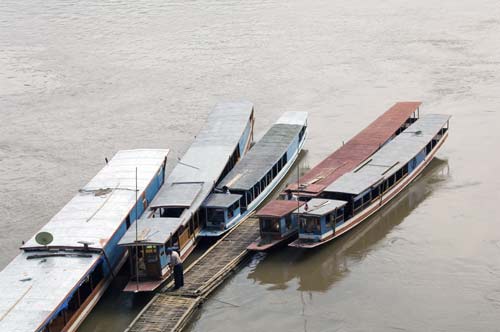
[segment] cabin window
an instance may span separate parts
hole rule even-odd
[[[299,141],[302,140],[303,137],[305,132],[306,128],[307,127],[303,126],[299,134]]]
[[[394,175],[393,175],[389,177],[388,182],[388,186],[389,188],[393,186],[395,182],[395,178]]]
[[[184,210],[184,208],[164,208],[162,209],[161,210],[161,217],[168,218],[179,218]]]
[[[338,209],[337,208],[335,223],[337,225],[342,224],[344,221],[344,209],[343,207]]]
[[[363,197],[363,204],[369,203],[371,200],[370,192],[367,192]]]
[[[334,218],[334,214],[332,213],[325,216],[325,221],[326,231],[333,229],[333,225],[335,220]]]
[[[362,203],[362,199],[361,198],[356,200],[355,199],[353,206],[355,211],[361,207]]]
[[[87,276],[86,280],[83,282],[79,288],[79,294],[81,303],[83,303],[90,295],[92,291],[90,280],[90,276]]]
[[[377,186],[372,188],[371,194],[372,198],[372,200],[376,199],[380,194],[380,185]]]
[[[157,248],[156,246],[146,246],[145,249],[145,254],[146,262],[149,263],[153,263],[157,261],[158,261],[158,257]]]
[[[400,169],[396,172],[396,182],[400,181],[399,180],[403,178],[403,171],[404,170]]]
[[[103,272],[102,263],[98,263],[98,264],[94,270],[91,274],[92,288],[95,288],[103,278],[104,277]]]
[[[190,235],[194,233],[194,229],[195,229],[194,225],[194,221],[195,217],[194,214],[189,221],[189,231]]]
[[[318,217],[307,217],[301,216],[299,220],[300,220],[299,224],[301,233],[310,234],[317,234],[317,235],[321,234],[321,229],[320,218]]]
[[[284,232],[288,232],[292,227],[292,218],[291,214],[290,214],[285,217],[285,228],[286,228]]]
[[[232,207],[229,207],[227,210],[227,215],[228,219],[232,219],[234,215],[234,212]]]
[[[279,219],[277,218],[261,218],[260,221],[261,232],[271,233],[275,233],[280,231]]]
[[[224,223],[225,221],[224,213],[224,209],[220,208],[212,208],[207,210],[208,214],[207,220],[212,224],[217,224]]]

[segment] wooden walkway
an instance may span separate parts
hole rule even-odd
[[[206,297],[221,284],[224,280],[228,278],[238,265],[247,255],[247,246],[259,236],[258,218],[249,217],[228,233],[201,256],[185,271],[185,286],[178,290],[173,290],[173,283],[169,284],[157,294],[153,298],[128,327],[125,332],[167,332],[180,331],[188,324],[189,320]]]

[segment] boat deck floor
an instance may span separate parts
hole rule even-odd
[[[238,265],[248,254],[247,247],[259,235],[258,218],[250,216],[233,229],[208,250],[189,267],[184,272],[184,287],[177,290],[173,289],[173,283],[168,284],[154,297],[127,328],[126,332],[143,332],[147,331],[156,332],[181,331],[189,322],[190,318],[206,297],[231,275]]]

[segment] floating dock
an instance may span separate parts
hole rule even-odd
[[[184,287],[177,290],[173,290],[173,283],[169,284],[153,298],[128,327],[125,332],[161,332],[180,331],[190,322],[189,320],[210,293],[216,289],[222,282],[228,278],[238,265],[249,253],[246,248],[259,234],[258,218],[250,216],[234,228],[209,249],[189,267],[185,270]]]

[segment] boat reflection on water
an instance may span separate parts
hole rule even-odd
[[[449,172],[448,161],[435,158],[421,175],[394,200],[364,223],[344,236],[339,238],[327,245],[316,250],[300,250],[288,248],[284,248],[267,256],[260,254],[255,255],[256,264],[248,278],[265,285],[269,285],[271,289],[284,289],[288,287],[287,283],[293,279],[298,278],[298,290],[322,292],[327,290],[336,282],[341,280],[349,271],[349,266],[364,259],[377,243],[385,237],[393,228],[401,223],[413,210],[436,190],[448,176]]]

